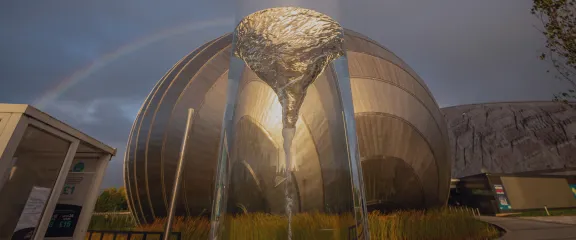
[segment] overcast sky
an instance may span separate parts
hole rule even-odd
[[[273,0],[244,0],[242,5],[230,0],[195,1],[191,0],[115,0],[81,1],[75,0],[19,1],[0,1],[0,102],[32,104],[88,134],[118,149],[118,153],[109,166],[103,187],[122,185],[122,161],[129,131],[139,107],[155,83],[182,57],[203,43],[233,30],[234,19],[249,12],[276,4]],[[537,59],[539,51],[543,50],[544,41],[538,30],[539,25],[530,14],[531,0],[434,0],[304,0],[282,1],[286,5],[300,5],[332,15],[345,27],[364,34],[386,46],[411,66],[426,82],[441,106],[497,101],[550,100],[553,94],[566,86],[545,71],[550,65]]]

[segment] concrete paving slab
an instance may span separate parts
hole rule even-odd
[[[499,217],[481,216],[477,219],[499,226],[507,232],[499,239],[506,240],[569,240],[571,239],[576,240],[576,225],[568,224],[546,222],[519,218],[505,217]]]
[[[576,216],[541,216],[537,217],[518,217],[518,218],[530,220],[534,220],[546,222],[560,223],[569,224],[576,224]]]

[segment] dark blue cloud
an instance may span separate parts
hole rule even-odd
[[[0,102],[31,103],[71,74],[121,47],[179,25],[215,19],[229,18],[237,12],[243,13],[278,4],[301,5],[334,15],[344,26],[362,33],[385,45],[412,66],[427,83],[440,104],[444,106],[477,102],[519,100],[550,100],[553,93],[565,86],[546,73],[547,64],[536,59],[545,42],[535,28],[535,20],[529,13],[530,1],[506,1],[496,0],[474,1],[442,0],[437,1],[395,0],[389,1],[373,0],[351,1],[340,0],[304,1],[256,0],[233,1],[229,0],[199,1],[181,0],[159,1],[154,0],[98,1],[55,0],[51,1],[0,1]],[[121,185],[121,163],[127,137],[136,111],[156,81],[178,60],[199,45],[233,29],[232,25],[194,31],[160,40],[128,54],[120,56],[84,79],[42,109],[77,128],[119,149],[119,154],[110,165],[104,186]]]

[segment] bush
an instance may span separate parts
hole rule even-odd
[[[94,212],[109,212],[124,211],[128,210],[127,200],[126,195],[126,189],[123,187],[119,188],[109,188],[104,190],[98,198],[95,207]]]

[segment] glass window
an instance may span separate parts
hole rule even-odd
[[[9,239],[13,236],[31,236],[39,223],[44,210],[70,146],[70,142],[33,126],[29,125],[26,130],[22,139],[13,157],[12,167],[8,169],[8,175],[6,180],[4,186],[0,186],[0,239]]]

